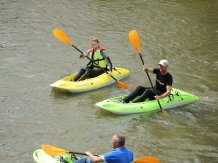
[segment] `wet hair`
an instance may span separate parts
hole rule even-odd
[[[115,139],[119,144],[119,146],[124,146],[125,142],[125,137],[123,135],[119,134],[115,134],[114,137],[115,135]]]
[[[99,40],[95,37],[93,36],[91,40],[89,41],[99,43]]]

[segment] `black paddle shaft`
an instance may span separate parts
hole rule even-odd
[[[86,153],[77,152],[71,151],[69,151],[69,153],[81,155],[86,155]],[[94,156],[98,156],[100,155],[94,154]]]
[[[150,82],[151,85],[154,93],[156,96],[156,90],[155,90],[150,77],[147,70],[146,69],[146,73]],[[139,53],[141,60],[144,66],[144,61],[142,57],[141,53]],[[157,100],[160,108],[162,111],[162,107],[159,101],[160,100]]]

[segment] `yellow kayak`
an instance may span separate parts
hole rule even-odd
[[[67,92],[76,93],[88,91],[96,89],[110,85],[116,82],[115,80],[106,73],[103,73],[103,74],[93,78],[89,78],[85,80],[81,81],[77,81],[75,82],[70,80],[72,79],[76,76],[76,72],[75,74],[68,76],[62,79],[57,81],[49,86],[51,86],[51,88],[61,90]],[[122,68],[114,67],[112,71],[112,76],[118,80],[119,80],[129,75],[130,72],[126,69]]]

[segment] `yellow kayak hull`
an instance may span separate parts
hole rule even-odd
[[[115,80],[106,73],[103,73],[103,74],[93,78],[89,78],[85,80],[81,81],[78,81],[74,82],[70,80],[76,76],[76,72],[75,74],[68,76],[62,79],[57,81],[54,83],[50,85],[52,89],[56,89],[67,92],[75,93],[84,92],[100,88],[110,85],[116,82]],[[112,76],[118,80],[120,80],[129,75],[130,72],[127,69],[115,67],[112,71]]]

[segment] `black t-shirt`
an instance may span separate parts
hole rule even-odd
[[[162,75],[159,68],[154,68],[153,71],[154,74],[156,74],[156,83],[155,85],[156,89],[163,93],[167,92],[166,91],[166,86],[168,85],[172,86],[173,80],[172,76],[169,72],[165,75]]]

